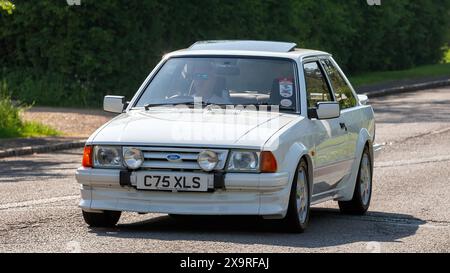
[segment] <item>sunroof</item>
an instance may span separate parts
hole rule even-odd
[[[295,49],[296,45],[295,43],[284,42],[262,41],[248,41],[240,40],[232,41],[234,40],[229,41],[223,40],[225,41],[200,41],[195,43],[189,47],[189,50],[233,50],[256,51],[283,52],[287,52],[291,51]]]

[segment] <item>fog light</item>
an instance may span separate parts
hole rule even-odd
[[[198,156],[197,161],[200,167],[205,171],[209,171],[213,170],[216,166],[218,162],[218,157],[216,153],[212,151],[206,150],[201,152],[200,152]]]
[[[140,168],[144,161],[143,153],[139,149],[135,148],[125,147],[123,149],[123,159],[126,166],[131,169],[136,169]]]

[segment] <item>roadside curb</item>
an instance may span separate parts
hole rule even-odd
[[[443,80],[439,80],[426,82],[407,85],[400,86],[371,91],[361,93],[368,96],[369,98],[374,97],[378,97],[396,94],[408,92],[416,91],[424,89],[434,88],[446,86],[450,85],[450,79],[447,79]]]
[[[26,155],[30,155],[36,153],[43,153],[60,150],[85,147],[85,140],[79,140],[77,141],[65,142],[45,145],[31,146],[16,148],[12,148],[0,151],[0,158],[10,157],[17,156]]]
[[[85,140],[79,140],[75,141],[65,142],[59,143],[43,145],[31,146],[16,148],[12,148],[4,150],[0,150],[0,158],[12,157],[15,156],[30,155],[36,153],[45,153],[53,151],[69,149],[78,148],[82,148],[85,144]],[[370,98],[397,94],[421,90],[423,89],[436,88],[450,85],[450,78],[448,79],[431,81],[399,86],[370,91],[359,93],[366,95]]]

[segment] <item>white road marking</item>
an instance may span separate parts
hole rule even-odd
[[[416,159],[408,160],[400,160],[394,161],[376,162],[375,164],[375,168],[386,167],[392,167],[409,165],[427,163],[450,161],[450,157],[449,155],[445,155],[443,156],[438,156],[427,158]]]
[[[19,202],[14,202],[10,203],[0,204],[0,210],[5,210],[15,208],[27,207],[31,207],[37,205],[52,203],[63,201],[71,200],[75,200],[80,198],[80,195],[72,195],[68,196],[65,196],[50,198],[34,200]]]

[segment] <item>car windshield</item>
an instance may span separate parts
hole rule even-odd
[[[295,111],[296,107],[295,66],[292,60],[277,58],[259,58],[217,57],[213,58],[197,57],[178,57],[167,60],[150,82],[134,107],[147,107],[163,105],[190,104],[200,102],[204,105],[212,104],[219,105],[266,105],[279,107],[280,110]]]

